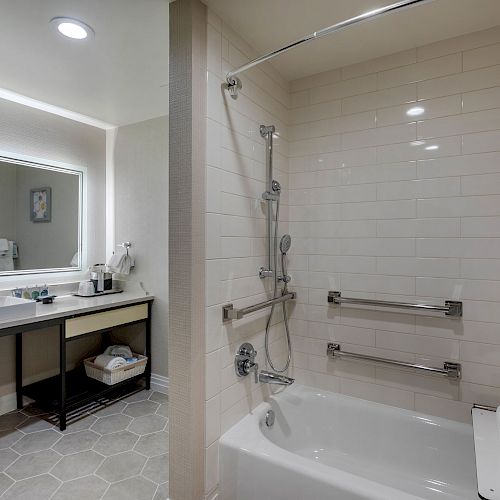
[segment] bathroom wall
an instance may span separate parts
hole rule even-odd
[[[208,15],[208,81],[207,85],[206,252],[206,394],[206,471],[205,488],[208,495],[218,484],[218,437],[263,400],[268,389],[254,383],[253,377],[237,378],[234,369],[234,354],[243,341],[251,342],[258,351],[257,360],[261,368],[265,368],[264,351],[264,333],[268,310],[235,322],[223,325],[221,319],[221,309],[224,304],[231,302],[240,307],[266,300],[270,295],[271,281],[258,278],[258,268],[266,264],[266,239],[265,207],[260,199],[265,189],[265,144],[259,132],[259,126],[274,124],[279,135],[275,140],[275,177],[282,185],[285,194],[288,189],[288,85],[270,66],[264,65],[245,73],[243,89],[238,100],[233,100],[220,87],[229,68],[240,65],[257,54],[234,31],[209,10]],[[283,365],[285,354],[282,329],[273,328],[271,351],[278,365]],[[285,195],[282,204],[280,234],[287,231],[288,208]]]
[[[168,298],[168,205],[168,115],[150,120],[121,127],[116,130],[114,150],[115,204],[115,238],[117,245],[128,240],[133,245],[129,252],[134,258],[136,267],[132,271],[128,279],[143,283],[145,289],[155,295],[152,314],[152,372],[165,377],[168,375],[167,356]]]
[[[105,131],[100,129],[19,104],[0,99],[0,151],[32,156],[87,167],[87,179],[88,227],[87,234],[89,262],[102,262],[105,256]],[[31,333],[24,338],[24,377],[25,383],[46,377],[58,370],[58,334],[54,329],[46,329]],[[15,372],[14,337],[0,338],[0,412],[12,409],[12,405],[15,401]],[[81,359],[82,353],[91,352],[93,347],[91,342],[74,346],[82,352],[69,354],[69,362],[77,357]],[[0,288],[6,287],[9,277],[0,277]]]
[[[290,173],[290,231],[294,239],[290,264],[300,303],[293,311],[294,372],[299,382],[371,400],[469,422],[471,403],[500,405],[500,27],[498,27],[291,82]],[[464,301],[463,320],[327,306],[327,290],[341,290],[345,296],[440,303],[449,298]],[[460,360],[464,374],[460,382],[362,363],[328,361],[325,353],[327,340],[339,341],[345,350],[438,366],[444,360]],[[407,116],[407,110],[419,106],[425,110],[419,117]]]

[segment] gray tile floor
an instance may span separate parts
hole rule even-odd
[[[62,432],[35,409],[28,408],[0,416],[0,499],[7,500],[166,500],[168,496],[168,436],[167,397],[161,393],[150,391],[142,391],[87,415]]]

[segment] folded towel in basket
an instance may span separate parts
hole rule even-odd
[[[98,367],[107,369],[112,370],[127,365],[126,361],[123,357],[119,357],[105,354],[101,354],[95,358],[94,363]]]
[[[112,345],[114,346],[109,346],[104,352],[103,354],[107,355],[123,357],[124,358],[128,358],[133,357],[133,354],[129,346],[125,345]]]

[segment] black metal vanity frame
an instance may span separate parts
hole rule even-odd
[[[23,409],[23,395],[28,392],[31,397],[31,389],[35,389],[44,383],[51,382],[57,386],[57,397],[58,404],[55,412],[58,417],[60,431],[66,430],[68,412],[73,411],[121,389],[132,388],[128,393],[133,393],[143,389],[150,389],[151,379],[151,314],[153,298],[142,301],[115,306],[105,307],[95,310],[78,314],[70,314],[57,318],[33,322],[22,325],[0,329],[0,337],[15,335],[16,365],[16,386],[17,408]],[[135,324],[144,323],[146,328],[145,335],[145,354],[148,358],[145,373],[110,386],[88,378],[89,384],[93,388],[84,396],[67,397],[67,392],[66,349],[67,343],[92,335],[110,333],[114,327],[93,331],[72,337],[66,338],[66,320],[124,308],[147,303],[148,307],[147,318],[118,325],[119,327],[128,326]],[[23,334],[32,331],[55,326],[59,327],[59,346],[60,352],[59,375],[23,387]],[[145,385],[138,389],[136,383],[143,380]]]

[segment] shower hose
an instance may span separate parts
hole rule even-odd
[[[269,349],[269,341],[270,331],[275,305],[271,306],[271,310],[266,324],[265,341],[265,351],[267,360],[272,370],[278,373],[282,373],[288,370],[291,360],[291,342],[288,321],[288,316],[285,302],[283,302],[282,306],[284,325],[286,336],[288,354],[286,363],[284,367],[280,369],[275,366],[272,360]],[[278,291],[277,255],[278,251],[277,244],[279,217],[280,201],[278,197],[276,204],[275,224],[274,231],[274,289],[273,296],[274,298],[278,297]],[[281,253],[281,263],[282,275],[285,276],[285,253]],[[284,286],[281,292],[282,295],[287,293],[287,283],[285,279]],[[269,209],[273,210],[271,203]]]

